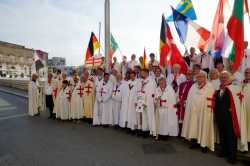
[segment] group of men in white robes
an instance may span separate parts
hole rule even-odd
[[[86,69],[79,77],[75,71],[68,79],[64,73],[58,74],[56,78],[48,80],[48,96],[53,90],[54,112],[56,119],[67,120],[93,119],[91,122],[93,126],[103,126],[107,127],[112,126],[123,128],[136,135],[146,137],[150,135],[157,139],[165,136],[182,137],[190,141],[192,149],[201,147],[203,152],[207,152],[208,150],[215,151],[215,143],[221,145],[221,156],[225,156],[231,164],[235,162],[237,150],[244,151],[248,151],[248,145],[250,141],[250,68],[246,68],[242,77],[242,81],[235,81],[234,72],[225,71],[224,64],[215,66],[219,68],[211,68],[207,70],[208,65],[202,70],[202,66],[196,63],[197,59],[189,59],[192,64],[193,69],[188,69],[187,73],[181,73],[181,66],[177,64],[173,65],[172,69],[166,73],[153,56],[148,67],[140,67],[136,60],[135,55],[132,55],[132,60],[127,63],[125,56],[121,65],[116,61],[112,64],[113,68],[111,73],[105,72],[103,68],[98,68],[91,77]],[[39,92],[36,82],[35,75],[29,85],[29,113],[31,116],[39,114],[39,104],[37,104],[36,97]]]
[[[49,110],[50,114],[49,118],[64,120],[72,120],[78,122],[82,119],[86,120],[90,123],[92,123],[93,116],[93,112],[95,100],[95,85],[93,81],[89,76],[88,71],[84,71],[80,78],[80,80],[76,72],[74,71],[72,75],[67,78],[65,73],[58,73],[58,75],[54,76],[50,73],[48,75],[48,79],[45,85],[44,89],[46,97],[46,105]],[[37,75],[33,73],[32,80],[29,84],[29,114],[32,116],[39,115],[39,87],[37,84]]]

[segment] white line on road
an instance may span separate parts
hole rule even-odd
[[[11,107],[5,107],[1,108],[0,106],[0,112],[2,112],[10,110],[15,110],[17,108],[13,106],[9,106]]]
[[[14,115],[3,117],[0,118],[0,122],[2,120],[6,120],[16,118],[28,116],[28,114],[26,113],[24,114],[20,114]]]

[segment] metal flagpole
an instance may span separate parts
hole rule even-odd
[[[109,64],[110,60],[109,54],[110,44],[110,0],[105,0],[105,66],[106,72],[109,72],[109,68],[110,68]]]
[[[100,57],[101,53],[100,50],[101,52],[101,22],[99,22],[99,41],[100,45],[98,54]]]

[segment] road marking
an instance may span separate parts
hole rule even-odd
[[[17,108],[13,106],[9,106],[11,107],[0,107],[0,112],[8,111],[11,110],[15,110]]]
[[[3,117],[0,118],[0,121],[3,120],[13,119],[16,118],[28,116],[28,114],[26,113],[24,114],[20,114],[14,115]]]
[[[5,106],[10,106],[11,104],[7,101],[1,98],[0,99],[0,106],[4,107]]]

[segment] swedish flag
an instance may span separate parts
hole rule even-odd
[[[179,4],[177,5],[176,10],[180,13],[189,18],[192,20],[196,20],[197,18],[196,13],[194,9],[193,4],[191,0],[181,0]],[[168,17],[167,20],[168,21],[173,21],[174,19],[173,20],[173,15],[172,15]]]

